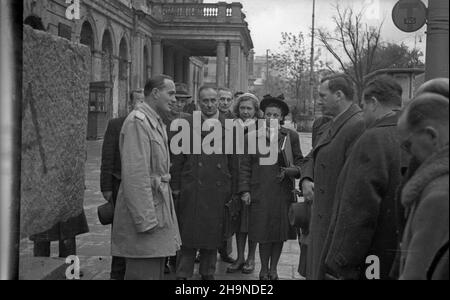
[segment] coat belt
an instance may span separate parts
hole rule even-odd
[[[170,174],[166,174],[166,175],[155,176],[151,176],[151,179],[162,182],[163,183],[170,183],[171,179],[171,175]]]

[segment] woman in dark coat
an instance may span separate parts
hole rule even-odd
[[[292,165],[287,165],[282,152],[279,151],[277,163],[273,165],[260,165],[261,154],[252,154],[241,156],[240,163],[239,189],[243,201],[250,204],[249,231],[249,240],[259,243],[261,265],[260,280],[278,280],[277,267],[281,255],[284,242],[290,239],[296,239],[295,229],[289,225],[288,216],[288,210],[291,203],[295,202],[294,185],[294,178],[300,178],[300,170],[299,166],[303,158],[300,147],[299,137],[296,132],[285,128],[272,128],[267,124],[266,129],[269,133],[274,130],[278,130],[278,144],[280,150],[282,144],[290,139],[293,159]],[[289,113],[289,108],[285,102],[277,98],[268,97],[261,102],[261,108],[268,124],[272,120],[277,120],[281,123]]]
[[[257,243],[250,240],[248,242],[248,252],[247,261],[245,258],[245,250],[249,229],[248,231],[249,215],[249,206],[242,202],[238,195],[237,200],[239,202],[237,206],[240,207],[238,227],[236,231],[236,243],[238,256],[236,262],[231,265],[227,269],[227,273],[233,273],[241,271],[245,274],[251,274],[255,269],[255,259]],[[252,127],[256,130],[256,125],[260,112],[259,101],[257,97],[252,94],[242,94],[237,100],[234,113],[238,118],[235,120],[236,126],[242,126],[246,135]],[[234,170],[239,171],[239,159],[235,159],[236,166]],[[238,173],[234,178],[238,179]]]

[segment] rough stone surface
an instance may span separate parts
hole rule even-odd
[[[89,48],[43,32],[35,31],[29,27],[24,26],[23,59],[22,169],[21,178],[21,236],[25,237],[48,230],[55,224],[80,214],[83,208],[84,187],[84,176],[86,153],[86,138],[91,61]]]
[[[32,257],[20,257],[19,274],[19,280],[66,280],[65,273],[68,266],[65,264],[65,260],[60,258],[54,258]]]

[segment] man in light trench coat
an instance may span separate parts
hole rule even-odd
[[[145,87],[145,101],[140,105],[126,119],[120,135],[120,148],[122,167],[122,182],[119,190],[115,212],[112,240],[112,255],[126,258],[126,267],[125,280],[160,280],[164,279],[165,258],[176,254],[181,245],[181,241],[170,185],[170,155],[166,128],[160,116],[161,113],[169,111],[169,104],[175,96],[175,85],[171,78],[163,75],[150,79]]]

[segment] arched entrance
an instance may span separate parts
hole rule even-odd
[[[128,103],[129,85],[128,51],[128,44],[124,36],[121,40],[119,47],[119,105],[118,112],[120,117],[124,117],[128,114],[127,103]]]
[[[113,95],[112,91],[113,83],[113,46],[112,37],[109,31],[105,30],[102,39],[102,53],[100,81],[91,82],[90,87],[89,113],[88,118],[88,139],[97,139],[103,137],[106,130],[106,126],[113,115]],[[80,37],[83,43],[89,45],[93,45],[91,37],[93,37],[93,32],[92,27],[89,27],[83,23],[82,33]]]
[[[108,81],[112,83],[113,81],[113,73],[112,75],[113,67],[113,61],[112,57],[113,53],[113,43],[111,34],[109,30],[105,30],[102,40],[102,68],[101,77],[102,81]]]
[[[42,19],[36,16],[33,15],[28,17],[24,20],[24,24],[27,25],[31,26],[33,29],[42,31],[46,31],[44,26],[42,22]]]
[[[86,45],[86,46],[90,47],[91,51],[91,53],[94,51],[95,47],[94,48],[95,42],[94,32],[91,25],[88,21],[85,21],[82,26],[81,32],[80,35],[80,44]],[[91,58],[91,81],[94,81],[94,73],[92,55]]]

